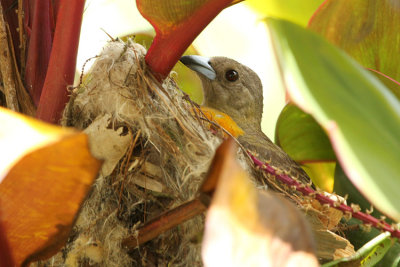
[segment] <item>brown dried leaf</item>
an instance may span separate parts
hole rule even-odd
[[[336,227],[339,223],[343,216],[343,212],[335,208],[331,207],[326,208],[323,206],[321,204],[318,200],[314,199],[313,199],[311,204],[313,208],[317,210],[321,213],[318,217],[326,229],[331,230]]]
[[[310,207],[306,212],[307,220],[310,224],[313,230],[314,236],[317,246],[317,257],[326,260],[331,260],[351,256],[355,253],[353,245],[346,239],[334,233],[327,229],[325,222],[321,221],[321,212]]]
[[[291,264],[298,266],[318,266],[318,262],[313,253],[313,242],[310,230],[305,220],[295,206],[287,200],[271,192],[257,190],[250,181],[246,173],[238,164],[235,159],[235,145],[231,139],[220,147],[216,157],[222,157],[218,160],[214,160],[213,169],[209,172],[213,175],[220,174],[210,208],[207,214],[205,236],[203,244],[203,260],[206,266],[285,266]]]

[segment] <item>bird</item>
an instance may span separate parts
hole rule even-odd
[[[244,134],[238,137],[238,141],[245,149],[254,154],[261,160],[269,163],[269,165],[287,174],[305,184],[311,183],[309,177],[297,162],[296,162],[278,146],[271,141],[263,132],[261,128],[261,124],[263,109],[263,89],[261,81],[257,74],[250,68],[232,59],[225,57],[207,57],[196,55],[188,55],[181,57],[180,61],[189,68],[196,72],[202,83],[204,98],[202,105],[203,106],[215,109],[224,113],[231,117],[236,124],[243,130]]]

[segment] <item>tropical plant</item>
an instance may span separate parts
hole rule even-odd
[[[400,203],[397,192],[400,185],[400,104],[399,100],[400,92],[398,58],[400,43],[397,21],[400,16],[400,5],[394,0],[366,0],[287,1],[284,6],[281,1],[247,0],[248,4],[264,15],[263,21],[268,27],[282,79],[286,89],[289,103],[282,111],[276,126],[276,142],[294,159],[301,164],[318,187],[346,198],[348,203],[327,197],[325,193],[300,184],[292,177],[278,172],[253,156],[254,164],[302,193],[313,197],[322,204],[343,211],[342,223],[338,228],[358,251],[352,256],[325,263],[327,267],[352,264],[352,266],[396,266],[400,260],[399,230],[396,223],[400,221]],[[2,87],[0,93],[0,105],[51,123],[58,123],[68,99],[68,91],[73,83],[81,20],[85,1],[17,1],[1,0],[0,35],[9,39],[0,38]],[[137,0],[137,6],[142,15],[153,25],[156,35],[145,57],[148,66],[159,81],[165,79],[184,52],[196,37],[221,10],[242,1],[222,0],[197,0],[186,6],[186,1],[174,0],[155,1],[149,0]],[[72,186],[80,186],[79,196],[64,222],[67,230],[58,232],[59,238],[48,251],[41,242],[31,249],[23,250],[14,245],[28,240],[15,239],[10,243],[8,232],[21,226],[0,219],[0,266],[26,263],[45,250],[47,256],[56,251],[66,239],[79,206],[100,164],[87,153],[87,145],[79,133],[59,130],[0,110],[1,133],[13,134],[10,120],[29,121],[20,125],[34,124],[32,132],[44,136],[39,143],[20,149],[28,158],[34,147],[44,147],[43,143],[64,143],[74,137],[79,145],[78,151],[90,164],[88,178]],[[1,165],[0,204],[9,210],[0,214],[6,216],[23,207],[8,205],[12,198],[5,193],[22,194],[34,184],[31,176],[23,188],[11,188],[9,179],[24,179],[18,168],[28,168],[48,160],[39,157],[32,163],[19,163],[13,167],[11,162]],[[70,147],[57,146],[61,155],[71,155]],[[87,172],[73,164],[59,165],[70,170]],[[35,227],[26,228],[27,232],[42,232],[40,220]],[[46,192],[37,192],[31,198],[44,200]],[[61,199],[44,201],[61,203],[72,192],[68,191]],[[48,232],[44,235],[49,241],[54,233]],[[52,172],[43,177],[51,180]],[[9,144],[17,144],[19,140],[15,139]],[[52,224],[61,224],[56,219]],[[197,213],[204,211],[203,206]]]

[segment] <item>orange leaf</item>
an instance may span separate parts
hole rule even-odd
[[[236,145],[230,138],[230,142],[224,142],[214,160],[217,164],[213,164],[209,175],[218,175],[217,186],[206,219],[205,233],[203,243],[202,255],[205,266],[318,266],[318,262],[313,252],[313,242],[310,230],[304,218],[294,205],[287,200],[269,191],[258,191],[249,179],[246,173],[235,160],[236,150],[231,148]]]
[[[244,134],[244,132],[229,115],[209,107],[201,107],[201,109],[204,114],[209,120],[218,124],[231,134],[232,136],[237,137],[238,137]]]
[[[14,125],[25,129],[25,133],[31,133],[37,142],[27,145],[28,151],[20,151],[24,156],[16,163],[11,166],[6,166],[8,171],[0,170],[0,174],[5,175],[0,185],[0,235],[4,235],[9,249],[9,254],[16,265],[25,265],[33,260],[46,258],[56,253],[66,242],[80,206],[87,194],[101,164],[98,160],[94,159],[89,152],[87,136],[81,133],[52,126],[25,117],[0,110],[0,122],[10,121],[0,132],[2,139],[10,140],[10,144],[25,141],[18,139],[11,122],[14,121]],[[9,135],[14,135],[16,139],[10,139]],[[1,154],[8,153],[7,150],[2,150]],[[30,148],[35,147],[41,147],[35,150]],[[26,139],[31,138],[27,134]]]

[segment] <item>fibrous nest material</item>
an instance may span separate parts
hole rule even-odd
[[[168,78],[161,84],[146,67],[144,60],[145,50],[142,46],[132,42],[111,41],[102,51],[87,74],[83,78],[81,84],[72,90],[70,100],[65,109],[62,124],[80,129],[88,134],[92,153],[97,157],[105,161],[90,194],[84,204],[68,241],[63,250],[47,261],[36,263],[40,266],[201,266],[200,241],[204,223],[204,217],[198,216],[161,235],[157,238],[130,251],[120,245],[126,237],[136,234],[140,224],[193,198],[205,177],[217,146],[221,143],[223,134],[211,133],[199,118],[201,114],[180,90],[173,79]],[[327,257],[331,257],[335,251],[339,237],[335,235],[327,247],[334,250],[327,253]],[[242,167],[251,168],[244,153],[238,153]],[[261,187],[265,182],[258,179]],[[340,240],[339,246],[347,245]]]
[[[121,247],[121,241],[134,232],[139,224],[159,214],[192,198],[205,176],[217,145],[221,142],[220,138],[207,131],[193,113],[193,107],[171,78],[167,78],[161,85],[148,71],[144,62],[145,49],[138,44],[113,41],[105,47],[78,88],[73,89],[70,100],[65,110],[63,124],[84,130],[89,136],[91,149],[95,156],[104,160],[104,164],[90,194],[81,211],[69,241],[63,250],[46,263],[55,266],[162,266],[170,264],[188,266],[201,265],[199,235],[202,230],[203,218],[199,216],[162,235],[158,238],[130,252]]]

